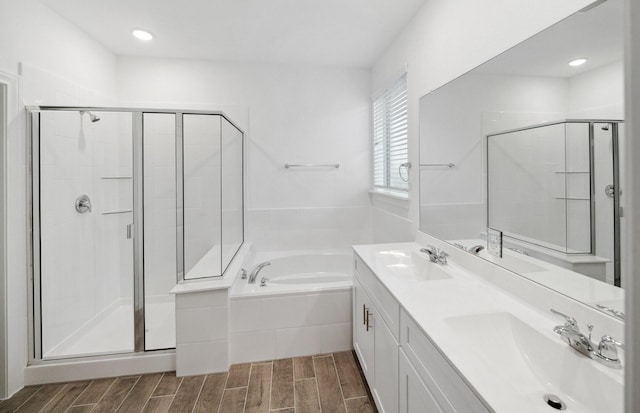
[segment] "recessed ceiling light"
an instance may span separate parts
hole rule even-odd
[[[148,41],[153,39],[153,35],[149,32],[145,30],[141,29],[132,29],[131,32],[133,36],[140,40],[144,41]]]
[[[588,59],[586,58],[580,58],[572,60],[568,64],[571,66],[575,67],[580,66],[587,62]]]

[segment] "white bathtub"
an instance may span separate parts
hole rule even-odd
[[[352,274],[352,251],[348,249],[342,250],[266,252],[251,253],[243,266],[249,273],[258,264],[267,261],[272,264],[263,268],[256,278],[255,284],[248,284],[248,279],[236,279],[230,293],[230,362],[237,363],[284,358],[348,350],[352,349]],[[259,286],[262,278],[268,279],[265,286]]]
[[[270,262],[271,265],[263,267],[257,276],[254,284],[249,284],[247,279],[238,278],[235,282],[230,294],[231,298],[255,295],[271,295],[288,294],[309,291],[321,291],[341,289],[349,289],[352,285],[352,252],[348,250],[323,250],[321,251],[298,251],[258,252],[249,257],[243,266],[249,274],[254,267],[263,262]],[[265,286],[261,286],[261,281],[264,277],[267,281]]]

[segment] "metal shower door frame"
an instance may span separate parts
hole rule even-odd
[[[101,359],[120,356],[124,354],[144,354],[145,350],[144,240],[144,113],[161,113],[175,115],[176,121],[176,224],[177,258],[176,283],[189,281],[184,279],[184,204],[183,114],[217,115],[226,120],[242,134],[242,152],[244,158],[244,131],[222,111],[113,107],[36,106],[27,106],[27,207],[29,242],[28,317],[29,365],[56,363],[63,359]],[[84,111],[130,113],[132,117],[133,179],[133,211],[134,235],[133,239],[134,317],[134,352],[117,353],[106,355],[71,356],[42,360],[41,265],[40,193],[40,113],[45,111]],[[242,206],[243,238],[244,243],[244,211],[245,207],[244,190],[244,159],[243,157],[242,180]]]

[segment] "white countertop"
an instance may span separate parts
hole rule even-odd
[[[501,365],[505,362],[498,358],[489,362],[473,354],[474,340],[462,340],[448,321],[455,317],[496,313],[509,313],[550,340],[557,341],[562,339],[551,330],[563,321],[550,313],[543,312],[499,288],[495,285],[457,266],[450,260],[446,270],[453,275],[451,279],[423,281],[399,277],[386,268],[378,253],[391,250],[419,252],[422,245],[412,242],[391,244],[357,245],[352,247],[405,310],[431,339],[455,368],[487,403],[498,413],[535,412],[547,413],[554,411],[541,401],[539,392],[517,387],[502,372]],[[623,383],[622,371],[609,368],[577,353],[565,344],[567,353],[561,357],[579,357],[575,361],[587,371],[609,376],[617,383]],[[589,411],[581,402],[572,400],[565,412]],[[579,371],[566,373],[579,375],[585,371]],[[487,336],[493,331],[486,331]]]
[[[571,297],[583,303],[594,306],[598,304],[607,306],[619,311],[624,311],[624,304],[625,294],[623,289],[590,277],[553,264],[537,258],[517,253],[508,249],[503,249],[503,258],[497,258],[488,253],[486,249],[481,251],[478,256],[532,280],[556,291]],[[483,245],[484,241],[477,239],[470,240],[457,240],[451,241],[468,247],[475,245]],[[601,260],[602,258],[590,256],[594,261]],[[582,262],[588,262],[586,258]],[[527,269],[528,264],[531,268]]]

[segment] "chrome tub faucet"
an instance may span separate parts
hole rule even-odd
[[[250,284],[254,284],[257,276],[262,269],[266,266],[268,266],[272,264],[269,262],[263,262],[254,267],[250,273],[248,283]]]

